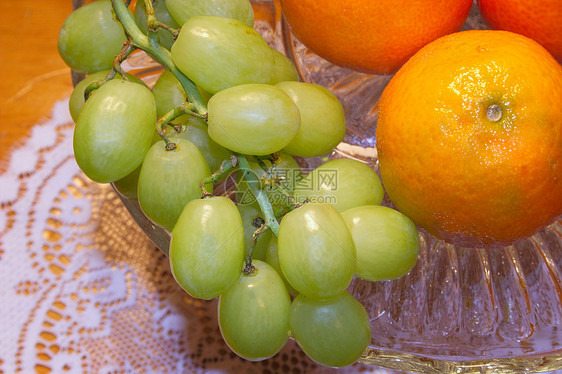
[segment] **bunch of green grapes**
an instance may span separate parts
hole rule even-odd
[[[356,160],[340,159],[327,162],[304,176],[294,157],[316,157],[329,154],[345,135],[345,116],[341,103],[326,87],[300,82],[295,66],[286,56],[271,48],[253,27],[253,11],[249,0],[139,0],[134,15],[123,0],[97,0],[74,11],[63,24],[59,39],[59,52],[69,67],[88,76],[74,88],[69,107],[75,123],[74,151],[77,164],[90,179],[100,183],[112,183],[126,197],[138,200],[143,213],[153,222],[172,233],[169,255],[172,272],[179,285],[194,298],[209,299],[219,297],[219,326],[225,341],[236,354],[249,360],[263,360],[276,354],[292,335],[310,359],[327,366],[340,367],[355,362],[369,345],[371,334],[368,314],[363,306],[346,290],[354,276],[371,281],[394,279],[408,273],[414,267],[420,246],[415,225],[399,212],[381,205],[384,190],[377,175],[370,167]],[[139,48],[166,68],[152,88],[122,70],[121,63]],[[236,192],[230,198],[213,194],[214,186],[236,173]]]

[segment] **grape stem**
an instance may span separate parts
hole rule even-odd
[[[179,33],[179,30],[172,27],[157,20],[152,2],[152,0],[144,0],[145,7],[147,19],[147,24],[149,31],[155,33],[161,28],[166,30],[170,32],[173,36],[174,40],[176,39]]]
[[[144,0],[145,7],[147,19],[148,36],[151,44],[157,44],[159,39],[157,33],[158,29],[157,24],[157,20],[155,16],[154,8],[153,7],[152,0]]]
[[[122,76],[124,80],[128,80],[127,74],[121,66],[121,63],[129,57],[136,49],[133,45],[131,39],[128,38],[123,44],[121,52],[114,58],[112,72],[111,70],[108,76],[112,74],[118,73]],[[106,79],[107,81],[107,76]]]
[[[230,159],[223,160],[218,170],[215,171],[210,177],[206,178],[200,183],[200,187],[202,191],[202,198],[209,197],[213,195],[207,191],[205,185],[209,184],[213,184],[219,182],[223,178],[226,173],[236,167],[238,163],[238,159],[235,155],[231,155]]]
[[[132,41],[134,46],[144,51],[156,61],[163,65],[173,73],[179,81],[186,93],[189,102],[193,104],[195,112],[202,115],[207,115],[207,108],[195,84],[184,74],[176,67],[172,60],[170,51],[161,45],[142,33],[136,24],[134,19],[128,10],[123,0],[111,0],[113,8],[126,33]]]
[[[251,275],[255,270],[255,268],[252,264],[252,256],[254,252],[257,241],[260,235],[264,233],[264,231],[268,229],[268,225],[265,222],[253,233],[251,242],[250,243],[249,253],[245,261],[244,273],[247,275]]]
[[[127,41],[123,43],[123,46],[120,52],[114,59],[112,68],[103,80],[96,81],[87,86],[84,92],[84,100],[87,101],[93,91],[97,89],[107,82],[115,77],[116,73],[120,74],[124,80],[128,80],[127,75],[120,65],[135,49],[131,43],[130,38]]]
[[[257,164],[266,172],[260,179],[260,186],[269,188],[279,193],[285,197],[291,206],[289,210],[281,209],[275,212],[275,216],[277,217],[285,214],[289,211],[294,209],[300,206],[288,190],[280,184],[279,179],[272,171],[275,167],[275,164],[279,159],[278,154],[275,153],[266,157],[256,157]],[[265,160],[271,161],[274,166],[269,167],[265,164]]]
[[[194,105],[186,102],[182,105],[173,109],[160,118],[156,123],[156,129],[161,138],[165,141],[166,145],[166,150],[170,151],[175,149],[176,147],[175,143],[170,142],[166,135],[164,130],[166,126],[169,126],[169,123],[178,117],[182,115],[187,114],[200,118],[202,116],[194,112],[193,113]],[[172,126],[177,133],[179,129],[174,126]]]
[[[158,25],[159,28],[162,28],[166,30],[172,34],[174,41],[178,37],[180,29],[176,29],[168,25],[158,21],[157,25]]]
[[[271,230],[276,237],[278,236],[279,228],[279,224],[275,216],[273,208],[265,192],[261,189],[257,187],[259,185],[259,181],[255,173],[251,168],[245,155],[237,154],[239,164],[239,168],[243,171],[244,175],[248,183],[250,190],[256,199],[265,218],[265,223]]]

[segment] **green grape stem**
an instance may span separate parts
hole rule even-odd
[[[164,130],[166,126],[169,126],[169,123],[180,116],[187,114],[195,116],[201,119],[201,116],[193,111],[195,107],[194,104],[189,103],[185,103],[180,106],[173,109],[160,118],[156,123],[156,129],[161,138],[165,141],[167,150],[174,150],[176,146],[171,143],[165,134]],[[177,131],[176,127],[172,126],[176,131]]]
[[[278,154],[273,154],[266,157],[256,157],[257,164],[266,172],[260,179],[260,187],[262,188],[267,187],[283,195],[291,205],[289,211],[301,206],[295,200],[291,193],[285,188],[280,184],[278,177],[272,175],[272,171],[275,166],[271,167],[267,167],[264,161],[267,160],[275,164],[279,159]],[[278,217],[287,213],[288,211],[284,210],[274,212],[276,217]]]
[[[147,18],[147,26],[149,30],[153,32],[157,32],[158,30],[158,22],[155,16],[155,12],[153,7],[152,0],[144,0],[145,10],[145,11]]]
[[[158,30],[157,23],[158,22],[155,16],[154,8],[153,7],[152,0],[144,0],[145,7],[147,19],[148,36],[150,41],[152,45],[158,44],[159,39],[157,33]]]
[[[251,242],[250,243],[249,253],[245,261],[244,273],[247,275],[251,275],[256,269],[255,268],[252,264],[252,256],[255,250],[255,248],[257,241],[259,237],[263,232],[269,228],[267,224],[265,222],[253,233]]]
[[[180,71],[172,61],[171,54],[167,49],[147,36],[143,34],[136,24],[134,19],[128,10],[123,0],[111,0],[113,8],[126,33],[132,41],[133,45],[138,48],[143,50],[155,60],[170,70],[179,81],[187,95],[188,101],[194,105],[195,112],[202,115],[206,115],[207,109],[205,104],[195,84],[184,74]]]
[[[218,170],[215,171],[210,177],[206,178],[200,183],[200,187],[202,191],[202,198],[213,196],[206,190],[205,185],[213,183],[216,183],[222,179],[227,172],[236,167],[238,163],[238,159],[235,155],[231,155],[230,159],[223,160]]]
[[[115,77],[116,73],[120,74],[124,80],[128,80],[127,74],[122,68],[120,64],[136,49],[132,45],[129,38],[123,45],[122,49],[119,54],[115,56],[112,68],[107,75],[103,80],[96,81],[91,83],[84,91],[84,100],[87,101],[93,91],[97,89],[107,82]]]
[[[258,202],[261,210],[265,217],[265,223],[271,230],[276,237],[278,236],[279,228],[279,224],[277,220],[272,206],[266,194],[263,190],[256,187],[259,181],[245,156],[238,154],[238,160],[240,169],[244,172],[244,177],[247,180],[250,190]]]
[[[112,74],[113,75],[112,80],[115,75],[115,73],[119,73],[123,78],[125,80],[129,80],[126,73],[121,66],[121,63],[131,55],[136,49],[133,45],[131,39],[128,38],[126,42],[124,42],[121,52],[114,58],[113,66],[112,70],[108,74],[108,76]],[[106,81],[108,80],[106,76]]]
[[[144,0],[145,7],[147,19],[147,24],[148,28],[151,32],[156,33],[160,28],[164,29],[168,31],[172,34],[174,39],[176,39],[179,33],[179,30],[172,27],[157,20],[152,2],[152,0]]]
[[[174,41],[178,37],[180,29],[176,29],[168,25],[158,21],[158,27],[166,30],[172,34]]]

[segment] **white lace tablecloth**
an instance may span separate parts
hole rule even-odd
[[[152,245],[131,219],[110,187],[93,183],[81,173],[73,158],[72,147],[73,124],[68,113],[68,101],[56,103],[50,120],[33,127],[30,137],[12,151],[9,160],[0,161],[0,225],[0,373],[210,373],[321,373],[333,371],[319,366],[308,360],[292,340],[275,358],[257,363],[246,362],[230,352],[220,336],[216,316],[216,300],[207,302],[191,298],[177,286],[171,274],[167,258]],[[391,373],[385,370],[355,365],[337,372]]]

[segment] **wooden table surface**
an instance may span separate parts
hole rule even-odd
[[[28,134],[33,125],[48,117],[55,102],[70,95],[72,89],[70,70],[58,55],[57,44],[59,30],[64,20],[72,11],[72,0],[0,0],[0,79],[0,161],[6,159],[13,145]]]

